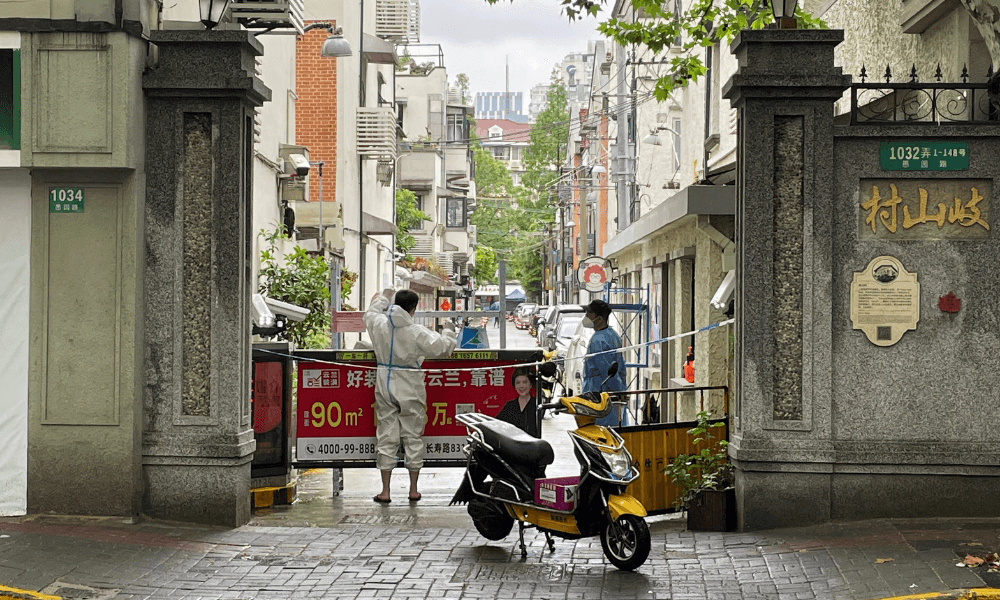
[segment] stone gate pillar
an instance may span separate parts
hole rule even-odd
[[[255,75],[255,57],[264,53],[261,44],[247,32],[236,30],[176,30],[153,32],[151,40],[158,50],[158,64],[142,78],[147,102],[146,151],[147,192],[145,222],[145,376],[143,432],[143,511],[151,517],[237,526],[250,520],[250,463],[255,444],[250,419],[251,322],[249,313],[252,238],[251,224],[254,110],[270,98],[270,92]]]
[[[726,86],[724,94],[739,111],[737,197],[736,385],[730,452],[737,469],[737,503],[741,530],[825,521],[830,519],[830,475],[833,463],[831,437],[831,278],[834,104],[851,82],[834,64],[834,47],[844,39],[842,30],[747,30],[738,35],[732,46],[740,68]]]

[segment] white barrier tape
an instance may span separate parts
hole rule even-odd
[[[732,324],[734,319],[725,320],[698,329],[642,343],[607,351],[583,355],[572,360],[580,360],[599,355],[615,352],[622,352],[634,349],[642,348],[649,345],[663,343],[705,332],[726,325]],[[346,363],[309,358],[276,352],[264,349],[258,349],[258,351],[298,360],[330,365],[364,369],[377,369],[377,366],[360,365],[356,363]],[[460,371],[480,371],[483,367],[475,367],[451,369],[432,369],[400,367],[393,370],[407,370],[431,372]],[[536,366],[552,361],[550,360],[505,365],[501,368],[513,368],[531,366]],[[556,360],[566,361],[565,356]],[[371,350],[357,350],[361,352],[371,352]]]
[[[663,343],[709,331],[716,328],[734,323],[734,319],[729,319],[694,330],[643,343],[628,346],[613,350],[609,350],[580,356],[571,360],[582,360],[594,356],[616,352],[621,352],[636,349],[655,344]],[[374,370],[379,367],[352,363],[347,363],[323,360],[287,354],[261,348],[254,351],[297,360],[307,362],[360,369],[367,369]],[[393,371],[422,371],[428,373],[466,371],[482,371],[483,367],[452,368],[446,369],[432,369],[401,367],[393,367]],[[553,361],[546,360],[533,362],[508,364],[498,367],[506,369],[541,365]],[[498,349],[484,349],[477,352],[490,352]],[[351,352],[373,352],[370,350],[354,350]],[[555,360],[566,361],[565,356]]]

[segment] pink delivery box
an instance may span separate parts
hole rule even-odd
[[[537,504],[557,510],[566,511],[574,510],[579,482],[579,475],[569,477],[535,479],[534,492],[534,500]]]

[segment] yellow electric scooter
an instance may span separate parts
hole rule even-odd
[[[621,437],[611,429],[595,424],[595,420],[610,413],[612,406],[608,392],[591,392],[538,406],[540,411],[566,412],[575,416],[578,429],[569,432],[580,467],[580,477],[545,479],[545,467],[554,461],[553,449],[547,441],[534,438],[513,425],[479,413],[467,413],[455,417],[468,428],[468,444],[463,448],[469,461],[463,482],[451,503],[468,504],[468,511],[478,532],[489,540],[501,540],[509,534],[516,520],[519,525],[519,539],[522,556],[527,556],[523,530],[533,527],[544,533],[550,550],[554,551],[553,536],[574,539],[600,535],[604,555],[620,570],[634,570],[644,563],[650,551],[651,543],[645,509],[639,501],[625,493],[627,486],[640,476]],[[616,374],[618,365],[616,361],[608,371],[608,380]],[[555,366],[547,363],[541,367],[545,377],[546,367]]]

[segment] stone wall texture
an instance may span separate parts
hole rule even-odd
[[[774,166],[774,285],[772,291],[776,317],[772,325],[775,348],[774,391],[774,420],[802,420],[802,372],[803,350],[802,336],[803,232],[803,153],[804,119],[800,116],[775,116]]]

